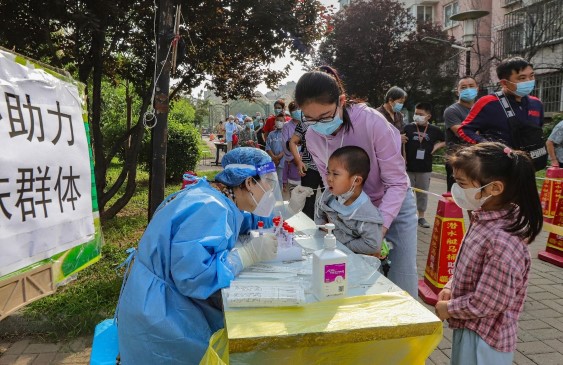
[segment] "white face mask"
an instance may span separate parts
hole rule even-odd
[[[278,129],[282,129],[283,128],[284,122],[282,121],[276,121],[275,123],[275,127]]]
[[[413,118],[414,122],[418,124],[419,125],[424,126],[426,123],[426,116],[416,115],[414,115]]]
[[[479,199],[475,198],[476,194],[487,186],[491,184],[490,183],[478,188],[462,188],[456,183],[454,183],[451,189],[452,199],[453,197],[454,201],[460,208],[468,210],[476,210],[480,208],[492,195]]]
[[[352,185],[348,191],[344,193],[337,196],[336,198],[339,203],[344,205],[347,200],[353,195],[357,177],[354,177],[354,181],[353,181]]]
[[[252,199],[256,205],[255,209],[251,212],[254,214],[263,217],[269,217],[273,211],[276,201],[275,196],[273,190],[265,191],[263,187],[257,182],[255,183],[261,188],[264,193],[259,202],[256,201],[251,191],[250,193]]]

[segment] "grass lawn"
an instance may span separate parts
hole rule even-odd
[[[139,170],[137,191],[127,206],[113,219],[103,223],[102,228],[105,244],[102,250],[102,259],[77,275],[77,279],[65,286],[58,288],[56,293],[32,303],[24,308],[23,313],[24,320],[29,323],[24,327],[29,328],[26,333],[19,333],[14,335],[44,337],[53,341],[66,340],[79,336],[92,334],[96,324],[102,320],[113,316],[122,281],[123,268],[116,272],[116,267],[127,257],[125,250],[130,247],[136,247],[147,225],[148,187],[148,173]],[[120,170],[117,163],[111,166],[108,176],[110,182],[118,176]],[[166,195],[178,190],[182,186],[181,183],[167,186]],[[205,176],[211,180],[219,171],[197,172],[199,176]],[[30,330],[37,327],[36,331]]]

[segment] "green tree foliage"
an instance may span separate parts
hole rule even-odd
[[[24,55],[68,70],[88,86],[89,114],[94,148],[95,172],[101,219],[111,218],[125,206],[135,191],[138,156],[145,133],[143,126],[143,116],[150,106],[155,76],[155,36],[160,30],[154,29],[155,15],[158,11],[151,0],[94,0],[81,2],[16,0],[3,0],[0,4],[0,13],[3,19],[0,28],[0,44]],[[253,98],[254,88],[264,80],[268,86],[273,86],[286,76],[288,69],[276,72],[267,67],[288,51],[294,58],[302,60],[327,29],[327,9],[317,0],[217,0],[195,1],[180,1],[182,11],[180,35],[185,54],[179,61],[174,79],[178,80],[170,97],[189,92],[206,80],[222,99]],[[105,134],[104,123],[114,120],[103,115],[108,109],[103,106],[104,98],[102,80],[128,81],[139,105],[131,127],[118,136]],[[107,181],[107,171],[110,161],[119,153],[121,145],[130,140],[131,144],[124,155],[122,172],[116,180]],[[117,199],[112,199],[117,193],[124,190],[123,195]],[[169,34],[170,43],[174,38],[174,34]]]
[[[208,125],[209,120],[208,117],[210,114],[210,107],[211,103],[209,100],[195,99],[191,101],[195,106],[195,110],[194,125],[201,126]]]
[[[180,98],[172,103],[171,108],[169,114],[169,119],[178,122],[182,124],[194,124],[196,111],[194,107],[190,102],[190,101],[184,98]]]
[[[456,54],[448,44],[430,44],[421,42],[422,38],[428,36],[447,40],[447,35],[440,28],[430,24],[419,24],[400,3],[394,0],[355,1],[349,6],[335,15],[333,22],[334,29],[320,46],[319,53],[315,63],[332,65],[341,73],[349,94],[366,99],[374,106],[380,105],[388,88],[395,85],[405,89],[409,94],[406,106],[414,110],[414,103],[421,101],[428,101],[434,104],[450,104],[453,100],[452,88],[457,76],[457,68],[447,68],[450,58]]]
[[[168,125],[168,147],[166,167],[166,173],[167,181],[175,183],[181,180],[184,171],[190,170],[194,171],[201,154],[199,147],[199,143],[201,136],[198,130],[193,124],[178,120],[169,116]],[[147,138],[142,145],[140,160],[140,165],[145,171],[149,171],[149,162],[151,157],[150,150],[150,140]]]

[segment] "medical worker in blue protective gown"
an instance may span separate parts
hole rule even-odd
[[[231,280],[244,268],[264,260],[274,259],[278,242],[271,233],[251,240],[239,248],[234,248],[237,237],[256,227],[259,219],[271,224],[271,219],[256,216],[269,217],[276,202],[276,196],[279,192],[275,166],[267,153],[259,149],[243,147],[232,150],[223,157],[222,163],[224,170],[216,176],[216,180],[225,186],[222,192],[203,179],[166,199],[157,210],[140,241],[137,254],[118,305],[118,329],[121,360],[123,365],[198,364],[205,352],[211,335],[224,326],[220,290],[230,285]],[[296,206],[305,201],[305,195],[312,192],[301,192],[293,195],[290,203]]]

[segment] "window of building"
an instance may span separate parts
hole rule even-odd
[[[520,24],[517,23],[499,31],[499,41],[497,45],[498,49],[497,53],[502,56],[502,58],[515,55],[520,55],[520,54],[524,48],[525,33],[525,29],[524,24],[520,23]]]
[[[507,6],[512,5],[521,1],[522,0],[504,0],[504,6]]]
[[[560,15],[563,11],[563,0],[545,0],[524,7],[508,13],[504,17],[504,23],[501,28],[497,31],[498,37],[496,48],[497,55],[501,58],[514,55],[521,55],[525,52],[550,45],[563,42],[563,19]]]
[[[433,7],[431,6],[416,6],[415,8],[416,14],[415,14],[417,21],[417,22],[421,23],[426,22],[432,22],[433,20]]]
[[[457,14],[459,11],[458,5],[458,1],[454,1],[454,2],[447,4],[449,5],[444,6],[443,12],[444,16],[444,28],[449,28],[456,25],[459,22],[453,21],[450,19],[451,16]]]
[[[536,87],[533,93],[535,95],[542,101],[544,108],[544,112],[549,113],[556,113],[563,112],[563,72],[536,75]]]
[[[544,4],[543,8],[538,11],[538,21],[541,23],[540,26],[543,30],[542,40],[546,42],[563,41],[563,18],[561,15],[563,12],[563,1],[559,0],[554,0],[552,1],[548,1]]]

